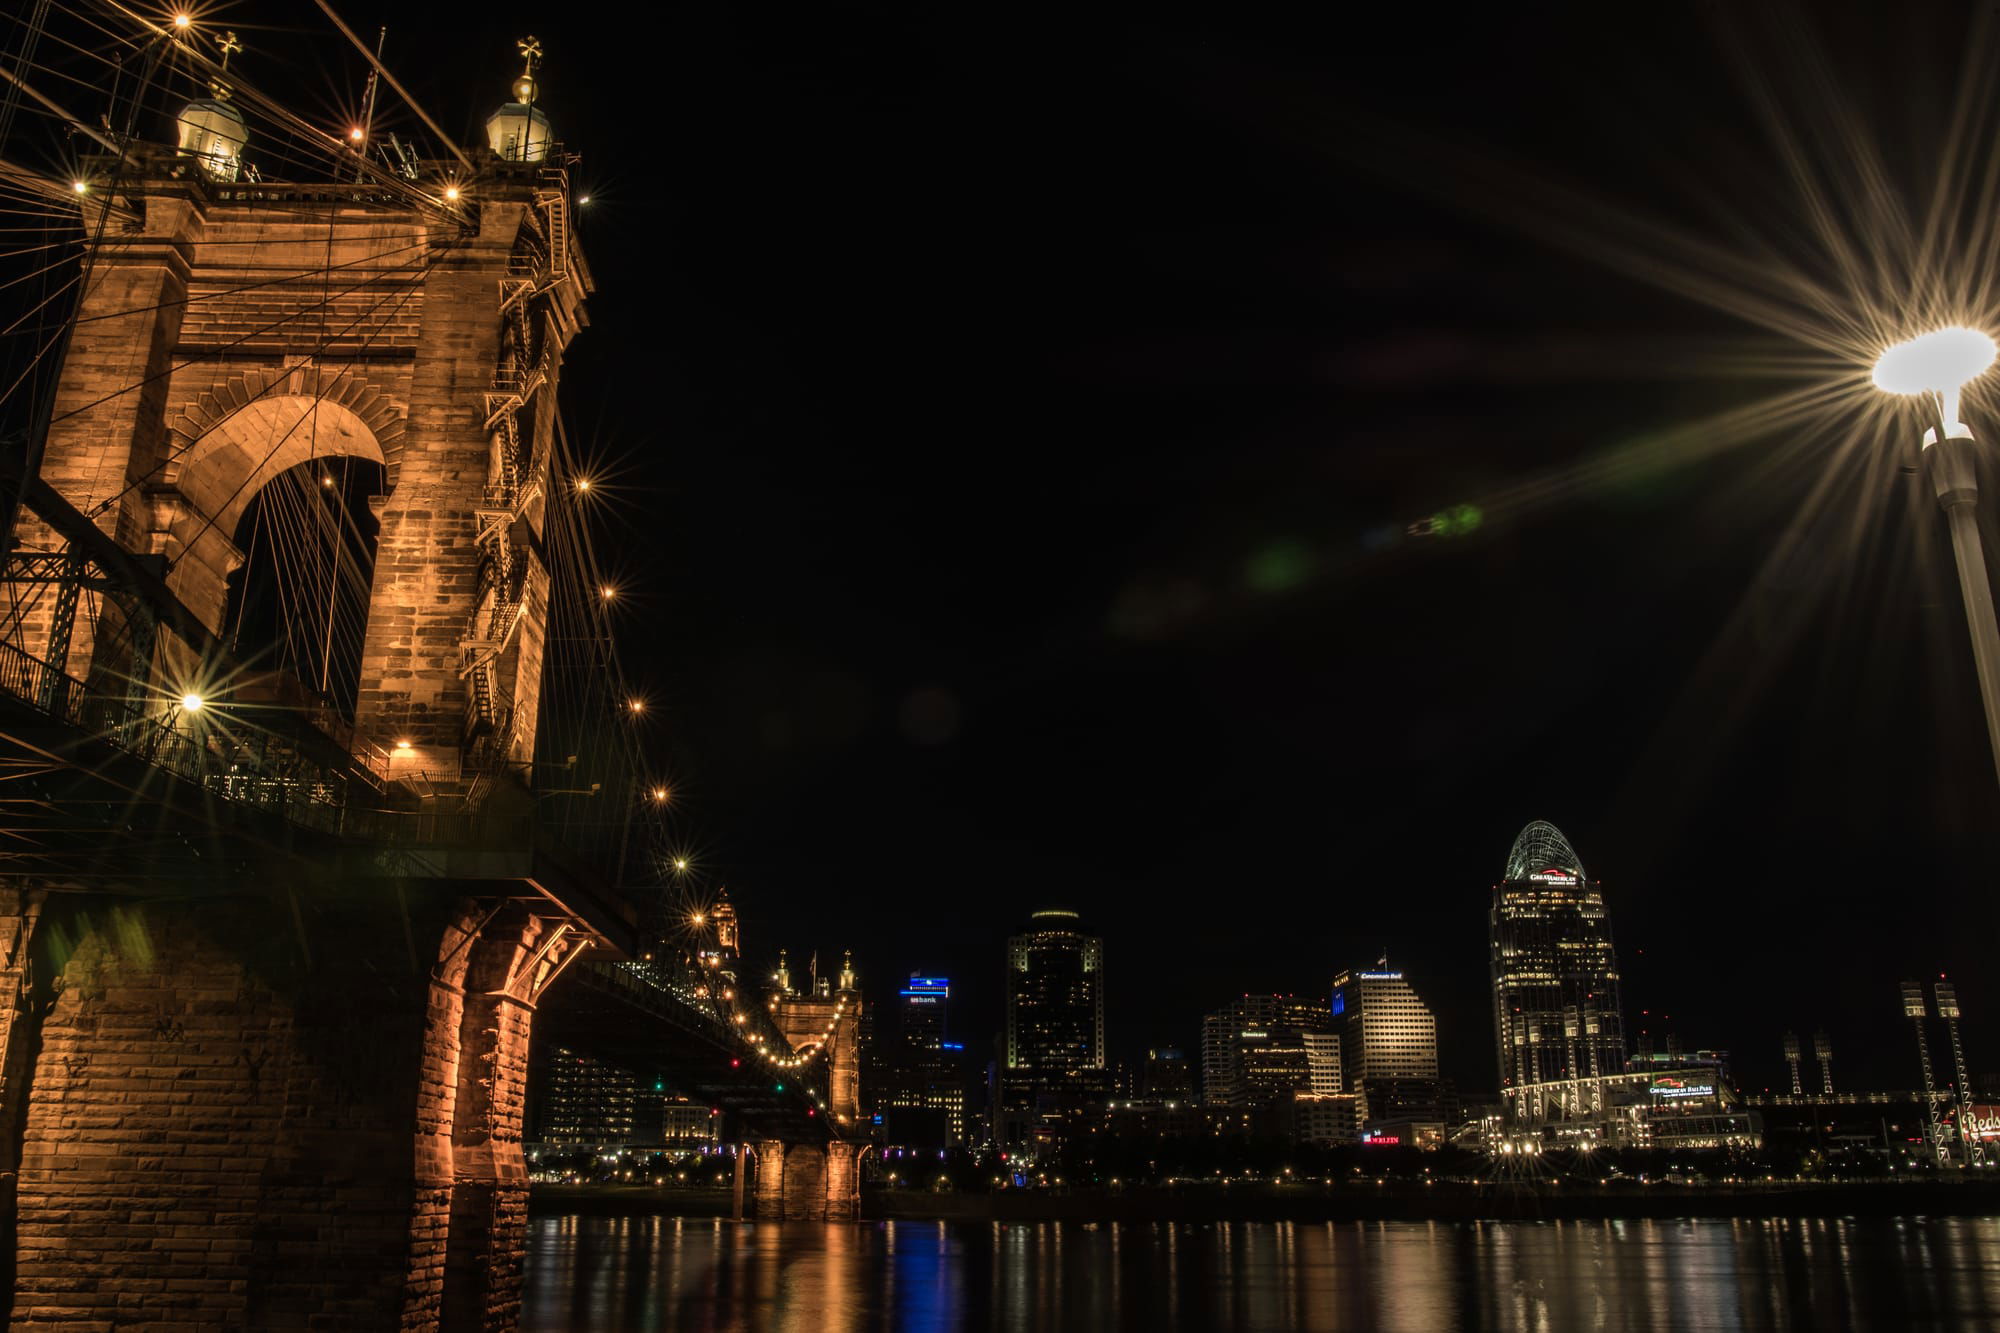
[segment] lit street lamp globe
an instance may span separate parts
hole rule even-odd
[[[1996,343],[1984,332],[1964,327],[1946,327],[1891,346],[1877,357],[1871,379],[1878,388],[1897,395],[1936,393],[1942,396],[1944,424],[1948,432],[1957,425],[1959,397],[1962,387],[1988,370],[1996,358]]]

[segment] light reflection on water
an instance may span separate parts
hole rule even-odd
[[[711,1219],[543,1217],[530,1224],[525,1330],[712,1329],[794,1330],[1095,1328],[1562,1332],[1574,1329],[1662,1330],[1957,1329],[2000,1325],[2000,1219],[1746,1220],[1434,1223],[739,1223]]]

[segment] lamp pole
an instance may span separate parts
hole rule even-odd
[[[1920,396],[1933,423],[1924,433],[1924,452],[1935,493],[1949,524],[1996,774],[2000,779],[2000,636],[1977,518],[1977,452],[1971,430],[1958,420],[1962,389],[1992,366],[2000,350],[1989,335],[1964,327],[1947,327],[1917,336],[1881,352],[1871,374],[1876,387],[1893,394]]]
[[[2000,778],[2000,635],[1977,518],[1978,491],[1975,442],[1968,433],[1940,439],[1926,447],[1931,481],[1950,528],[1961,591],[1971,636],[1977,675],[1997,778]]]

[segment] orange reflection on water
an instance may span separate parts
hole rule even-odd
[[[713,1219],[544,1217],[532,1223],[523,1327],[530,1330],[731,1329],[840,1333],[860,1329],[1043,1328],[1510,1331],[1616,1328],[1646,1333],[1697,1327],[1760,1330],[1993,1326],[2000,1321],[2000,1220],[1947,1218],[1496,1222],[935,1223],[740,1223]]]

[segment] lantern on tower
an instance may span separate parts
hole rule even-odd
[[[231,182],[237,181],[242,169],[241,154],[250,137],[246,120],[231,102],[229,85],[219,78],[210,84],[211,96],[192,100],[185,105],[177,117],[178,148],[181,154],[195,158],[201,172],[212,180]],[[220,46],[225,73],[229,55],[242,48],[233,31],[226,34]]]
[[[501,159],[512,162],[538,162],[545,159],[553,139],[551,123],[535,104],[540,90],[533,73],[542,53],[538,40],[531,36],[516,43],[524,59],[524,70],[512,86],[512,100],[495,111],[486,122],[489,148]]]

